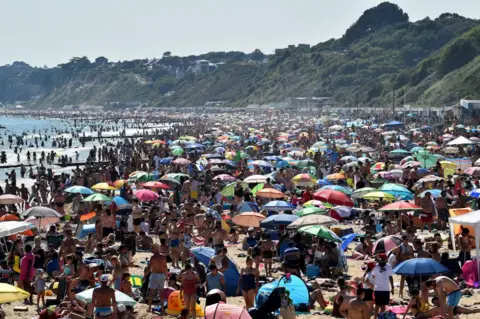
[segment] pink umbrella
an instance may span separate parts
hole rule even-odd
[[[135,197],[141,201],[153,201],[158,199],[159,197],[160,196],[156,193],[150,190],[144,189],[140,190],[139,190],[134,193]]]
[[[179,165],[189,165],[191,163],[188,159],[184,158],[178,158],[174,160],[173,163]]]
[[[213,178],[214,180],[229,181],[235,181],[236,179],[236,178],[230,175],[226,174],[222,174],[218,175]]]
[[[20,197],[16,195],[6,194],[0,196],[0,204],[6,205],[15,204],[19,204],[24,202],[24,200]]]
[[[478,285],[479,280],[478,275],[478,265],[476,260],[468,260],[462,267],[462,272],[461,276],[465,281],[468,286],[472,287],[476,285]]]
[[[480,176],[480,167],[471,167],[467,168],[464,172],[466,174],[472,176]]]
[[[220,302],[206,307],[205,312],[205,319],[252,319],[245,308],[237,305],[231,304],[227,304]]]

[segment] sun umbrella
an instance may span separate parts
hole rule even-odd
[[[102,194],[95,193],[97,194],[93,194],[84,199],[84,201],[88,202],[103,201],[108,201],[112,200],[107,196]]]
[[[127,295],[117,290],[115,290],[115,297],[117,304],[122,304],[126,306],[132,306],[132,307],[136,305],[136,301]],[[75,298],[83,302],[87,303],[91,303],[92,301],[93,291],[97,288],[92,288],[75,295]]]
[[[301,217],[314,214],[326,214],[327,210],[322,208],[316,207],[307,207],[301,209],[296,212],[296,215]]]
[[[312,160],[306,159],[305,160],[301,160],[296,163],[296,165],[298,168],[315,167],[318,165]]]
[[[440,263],[433,259],[429,258],[415,258],[413,259],[405,260],[399,264],[393,269],[393,273],[400,275],[416,276],[433,275],[445,273],[451,271],[446,267]]]
[[[151,181],[141,184],[141,185],[146,188],[163,189],[171,189],[171,187],[164,183],[157,181]]]
[[[301,206],[304,207],[312,207],[327,208],[331,208],[334,206],[331,204],[326,202],[322,202],[318,200],[311,200],[306,202]]]
[[[437,157],[427,151],[423,150],[424,151],[420,151],[413,155],[414,158],[421,163],[421,167],[426,168],[430,168],[436,166],[437,161]]]
[[[221,174],[216,176],[212,179],[217,180],[231,182],[236,180],[236,178],[230,175],[226,174]]]
[[[443,180],[443,179],[444,178],[433,175],[428,175],[418,180],[418,183],[424,183],[435,182]]]
[[[2,216],[1,215],[0,220],[1,222],[8,221],[18,221],[21,219],[17,216],[12,214],[7,214]]]
[[[239,226],[246,227],[256,227],[256,228],[260,227],[260,222],[266,218],[261,214],[253,212],[245,212],[233,217],[232,222],[237,225]]]
[[[34,206],[20,213],[21,216],[26,217],[42,217],[40,218],[49,217],[62,217],[62,215],[58,213],[54,210],[48,207],[38,206]]]
[[[276,201],[271,201],[264,205],[263,208],[269,211],[275,211],[292,210],[296,208],[291,204],[287,202],[279,200],[274,200]]]
[[[402,201],[398,201],[400,202],[396,202],[389,204],[388,204],[379,209],[381,211],[405,211],[422,210],[422,208],[414,204],[408,202]]]
[[[472,166],[474,167],[470,167],[465,170],[464,173],[471,176],[476,177],[480,176],[480,167],[478,167]]]
[[[338,242],[342,242],[341,238],[332,231],[331,230],[319,225],[311,225],[309,226],[305,226],[301,227],[298,231],[302,233],[325,239],[332,241]]]
[[[0,224],[0,237],[5,237],[19,233],[32,229],[34,227],[31,223],[23,221],[6,221],[1,223]]]
[[[269,228],[274,226],[285,225],[283,226],[288,225],[290,224],[299,218],[299,217],[295,215],[285,214],[277,214],[269,216],[260,222],[260,227],[265,228]]]
[[[116,188],[115,187],[110,185],[110,184],[103,182],[105,183],[99,183],[92,186],[92,189],[97,190],[116,190]]]
[[[248,312],[244,307],[236,305],[219,302],[215,304],[210,305],[205,308],[205,319],[252,319],[252,318]]]
[[[350,206],[354,206],[353,202],[348,196],[341,192],[333,190],[321,190],[314,193],[314,198],[323,202],[327,202],[331,204],[337,205]]]
[[[469,140],[469,139],[462,136],[460,136],[455,139],[447,143],[448,146],[457,145],[472,145],[477,144],[476,142]]]
[[[326,179],[329,180],[340,180],[345,179],[345,175],[340,173],[334,173],[336,174],[332,174],[328,175]]]
[[[170,173],[161,177],[161,179],[173,179],[177,181],[179,181],[183,178],[186,179],[190,178],[190,176],[186,174],[182,173]]]
[[[144,189],[140,190],[139,190],[134,193],[134,196],[141,201],[153,201],[158,199],[159,197],[160,196],[156,193],[150,190]]]
[[[244,179],[244,182],[249,183],[267,183],[267,178],[269,177],[262,175],[253,175]]]
[[[391,235],[393,236],[387,236],[380,239],[375,242],[372,249],[374,255],[381,253],[386,253],[401,245],[402,241],[403,240],[399,237],[395,236]]]
[[[312,186],[316,184],[317,180],[317,179],[308,174],[302,173],[304,174],[299,174],[293,177],[292,180],[293,183],[299,186]]]
[[[174,160],[173,163],[177,165],[189,165],[191,163],[190,160],[189,160],[185,158],[178,158]]]
[[[351,195],[351,198],[358,199],[360,199],[365,195],[369,193],[377,190],[377,189],[369,187],[366,187],[355,190]]]
[[[392,183],[388,183],[383,185],[378,189],[384,192],[388,193],[396,197],[399,197],[404,200],[408,200],[413,199],[413,196],[411,192],[405,187],[401,185]]]
[[[289,225],[288,224],[288,228],[292,228],[294,229],[299,228],[304,226],[315,225],[321,225],[328,226],[336,224],[338,224],[338,220],[335,219],[329,216],[313,214],[313,215],[302,216],[293,222]]]
[[[389,154],[394,155],[398,155],[402,156],[410,154],[410,152],[406,150],[401,149],[398,149],[394,150],[390,152],[389,153]]]
[[[476,199],[480,198],[480,189],[476,189],[472,190],[469,194],[469,196],[473,198],[478,198]]]
[[[0,204],[6,205],[17,204],[23,203],[25,201],[20,197],[16,195],[6,194],[0,196]]]
[[[80,186],[73,186],[66,189],[65,188],[65,192],[70,193],[79,193],[83,195],[90,195],[94,193],[95,192],[86,187]]]
[[[117,189],[119,189],[123,187],[123,185],[128,183],[128,180],[126,180],[120,179],[122,180],[118,180],[114,182],[113,181],[113,186]]]
[[[184,152],[182,148],[176,148],[172,150],[171,149],[171,153],[176,156],[179,156],[183,154]]]
[[[385,166],[385,163],[383,162],[379,162],[375,163],[372,167],[372,170],[379,171],[379,170],[383,170]]]
[[[280,199],[285,197],[286,195],[280,191],[276,189],[272,188],[265,188],[256,192],[255,195],[258,197],[266,198],[271,199]]]
[[[339,191],[347,195],[351,195],[352,193],[352,189],[343,186],[335,185],[326,185],[322,187],[321,186],[320,190],[325,190],[327,189]]]
[[[29,293],[15,286],[4,283],[0,283],[0,304],[14,302],[23,300],[29,297],[30,295]]]
[[[273,168],[273,165],[270,163],[266,161],[262,160],[254,160],[256,161],[252,161],[248,164],[264,167]]]
[[[392,195],[383,191],[377,191],[369,193],[368,193],[363,196],[363,199],[370,200],[381,200],[379,199],[386,200],[396,200],[396,198]]]

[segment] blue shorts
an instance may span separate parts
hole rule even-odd
[[[177,239],[173,240],[171,240],[171,244],[170,245],[175,248],[175,247],[179,247],[179,240]]]
[[[96,317],[108,317],[112,315],[113,313],[112,308],[110,307],[96,307],[95,311]]]
[[[164,289],[165,279],[166,279],[166,275],[162,273],[152,273],[150,276],[148,286],[149,289],[155,289],[153,290],[160,289],[160,290]]]
[[[458,306],[460,300],[462,296],[461,290],[456,290],[447,295],[447,305],[450,307],[454,307]]]

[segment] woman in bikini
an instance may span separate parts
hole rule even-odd
[[[180,242],[179,238],[180,234],[179,230],[176,224],[177,220],[172,218],[169,230],[170,246],[170,255],[172,259],[172,267],[177,268],[181,268],[179,267],[180,251]]]
[[[193,269],[190,263],[185,263],[183,271],[180,274],[181,290],[180,292],[183,297],[186,309],[189,309],[190,313],[190,316],[194,319],[196,318],[196,310],[197,292],[197,288],[201,285],[201,281],[199,276],[197,272],[193,270]]]
[[[273,252],[275,245],[271,239],[270,241],[270,235],[267,233],[263,233],[262,236],[262,240],[260,244],[261,256],[265,265],[265,267],[266,277],[271,276],[272,270],[272,264]]]
[[[245,301],[246,309],[253,307],[256,293],[258,289],[259,277],[259,273],[257,269],[253,268],[253,260],[251,257],[247,257],[246,262],[247,267],[242,269],[241,268],[240,276],[238,284],[237,294],[240,294],[240,288],[242,293],[242,294]]]

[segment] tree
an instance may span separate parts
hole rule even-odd
[[[95,59],[95,64],[100,65],[106,64],[108,63],[108,59],[102,56]]]
[[[163,53],[163,58],[170,57],[171,55],[171,51],[167,51]]]
[[[257,49],[256,49],[249,55],[251,60],[257,61],[261,61],[265,59],[266,57],[266,56],[261,50]]]

